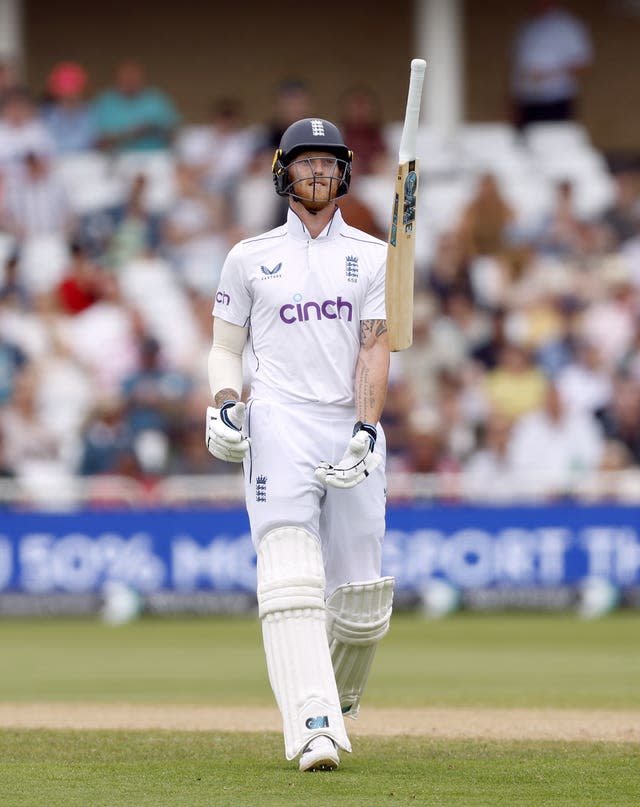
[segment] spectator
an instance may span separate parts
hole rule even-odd
[[[29,153],[45,156],[50,156],[55,153],[55,144],[45,125],[38,115],[30,93],[22,87],[14,87],[6,93],[0,116],[0,172],[6,177],[21,173],[24,169],[25,159]]]
[[[633,284],[629,266],[625,260],[617,256],[613,256],[609,259],[601,262],[596,272],[598,284],[593,292],[593,298],[581,315],[580,330],[586,337],[597,342],[603,358],[611,372],[625,359],[633,345],[636,333],[636,320],[638,308],[638,290]]]
[[[410,379],[400,374],[390,373],[389,381],[384,410],[385,433],[388,467],[393,467],[396,462],[402,459],[407,449],[409,439],[408,426],[409,415],[415,402],[413,387]]]
[[[51,235],[67,240],[71,235],[76,225],[75,219],[65,187],[52,168],[50,156],[36,152],[30,152],[25,155],[23,162],[24,170],[18,175],[12,175],[6,184],[2,210],[4,228],[19,241],[36,236]]]
[[[441,434],[448,455],[460,467],[475,447],[475,418],[484,413],[478,412],[472,397],[466,387],[464,374],[443,371],[440,375],[438,386],[437,408]]]
[[[173,453],[170,460],[168,471],[170,475],[210,475],[217,472],[224,474],[230,473],[225,463],[221,461],[211,462],[211,456],[207,450],[202,439],[202,431],[201,416],[181,421],[173,435],[178,445],[178,450]]]
[[[51,433],[60,441],[60,458],[69,472],[74,471],[77,464],[80,447],[80,437],[83,424],[95,400],[93,379],[86,367],[79,363],[61,339],[56,329],[52,328],[50,332],[50,348],[35,364],[37,372],[36,402],[42,421]]]
[[[532,237],[532,243],[538,256],[544,255],[561,259],[575,259],[583,256],[587,246],[587,235],[585,224],[577,215],[574,200],[574,190],[573,183],[568,180],[561,180],[556,184],[555,204],[549,215],[543,218],[536,233]]]
[[[424,278],[419,275],[416,279],[417,285],[426,289],[434,294],[442,305],[449,294],[456,290],[461,290],[473,294],[471,283],[469,262],[465,254],[465,250],[460,233],[454,230],[444,230],[438,235],[435,251]]]
[[[4,275],[0,281],[0,306],[5,305],[9,305],[18,309],[26,309],[30,304],[30,293],[23,279],[20,275],[20,254],[18,248],[10,251],[4,263]]]
[[[218,474],[227,475],[235,473],[228,463],[212,457],[208,451],[202,438],[201,417],[202,407],[207,405],[210,397],[208,380],[202,379],[206,382],[200,387],[193,387],[185,397],[180,410],[180,417],[171,436],[173,445],[168,472],[177,475],[205,475]],[[208,317],[209,333],[210,339],[211,314],[209,305]],[[237,469],[242,475],[242,468]]]
[[[363,85],[355,85],[346,89],[339,99],[340,130],[353,152],[353,178],[357,181],[359,177],[387,170],[387,165],[389,156],[383,129],[379,99],[376,94],[370,87]]]
[[[98,400],[86,421],[82,434],[82,448],[78,468],[79,473],[83,475],[118,474],[128,470],[136,464],[125,416],[124,402],[119,397],[107,396]]]
[[[413,325],[413,340],[410,348],[391,354],[390,381],[392,387],[398,378],[410,387],[412,394],[409,399],[406,415],[418,401],[424,406],[435,406],[438,372],[448,366],[446,349],[448,345],[440,346],[434,337],[433,328],[437,313],[436,305],[432,297],[418,290],[414,298]],[[457,354],[452,362],[455,366]]]
[[[35,367],[30,364],[25,366],[16,378],[11,398],[0,412],[0,430],[2,431],[5,448],[5,458],[8,466],[16,476],[28,476],[37,470],[47,468],[54,472],[60,465],[62,443],[57,435],[50,430],[43,419],[37,402],[37,378]]]
[[[120,270],[133,260],[146,255],[155,249],[159,241],[160,218],[148,211],[146,203],[146,192],[148,180],[144,174],[140,173],[135,176],[131,184],[123,211],[116,215],[114,227],[106,250],[105,261],[111,269]]]
[[[522,24],[515,37],[512,54],[511,89],[513,104],[513,116],[515,124],[522,129],[532,123],[552,121],[567,121],[576,118],[580,79],[591,63],[593,58],[591,38],[585,25],[568,11],[556,0],[535,0],[531,4],[531,16]]]
[[[462,252],[466,260],[472,260],[479,257],[500,257],[506,252],[508,229],[514,220],[514,212],[505,199],[495,176],[491,173],[484,173],[479,177],[474,194],[462,210],[458,227],[458,235],[461,240]]]
[[[578,347],[583,338],[581,327],[581,317],[586,305],[584,301],[576,296],[569,295],[556,298],[556,306],[559,317],[556,334],[546,339],[539,344],[535,352],[536,363],[547,376],[555,378],[567,367],[574,363]],[[588,335],[585,341],[590,341]]]
[[[266,127],[266,142],[271,149],[272,153],[278,148],[284,131],[295,121],[312,116],[314,99],[312,89],[308,82],[300,78],[292,77],[282,81],[275,87],[275,96],[273,102],[273,114]]]
[[[419,474],[456,473],[460,471],[460,465],[456,458],[451,454],[446,443],[446,437],[442,431],[442,424],[437,411],[427,408],[418,408],[411,413],[408,425],[409,429],[405,455],[405,465],[399,469],[406,472]]]
[[[62,311],[71,315],[77,314],[92,305],[100,299],[101,277],[101,269],[88,255],[82,244],[75,239],[70,245],[70,261],[56,290],[58,302]]]
[[[11,396],[18,376],[27,363],[27,357],[24,351],[20,347],[4,337],[0,330],[0,406],[8,401]]]
[[[237,178],[244,174],[255,152],[258,142],[257,130],[246,125],[241,104],[236,98],[226,97],[218,100],[211,107],[209,124],[202,126],[187,127],[176,142],[176,155],[181,163],[192,168],[195,172],[203,190],[229,198],[234,193]]]
[[[276,222],[281,223],[283,203],[283,199],[273,193],[273,182],[271,172],[271,167],[275,153],[270,144],[264,141],[256,148],[242,182],[237,184],[232,195],[232,202],[231,206],[234,222],[239,228],[242,237],[249,237],[268,230]]]
[[[606,407],[611,397],[612,391],[612,382],[611,375],[604,363],[600,349],[596,341],[584,337],[576,342],[575,349],[575,359],[561,370],[556,379],[558,391],[566,408],[570,412],[586,412],[594,416]]]
[[[443,316],[457,332],[462,341],[465,358],[471,354],[476,348],[485,343],[491,332],[490,314],[475,306],[472,296],[462,289],[454,289],[445,299],[443,309]]]
[[[500,350],[498,364],[483,377],[482,391],[486,401],[487,409],[515,420],[530,411],[539,409],[543,403],[548,385],[547,380],[535,363],[532,351],[523,345],[508,341]]]
[[[97,145],[107,152],[144,152],[171,148],[180,117],[169,97],[160,90],[147,85],[143,69],[138,62],[129,59],[118,66],[114,87],[105,91],[98,96],[93,105],[94,120],[97,132]]]
[[[185,285],[211,297],[217,289],[221,268],[231,244],[235,242],[230,229],[230,213],[228,204],[222,194],[205,191],[199,181],[199,172],[195,166],[180,162],[176,167],[177,190],[176,197],[164,216],[162,224],[162,234],[167,256]]]
[[[527,475],[537,494],[551,499],[567,495],[571,492],[574,482],[597,470],[601,461],[604,439],[600,425],[595,418],[585,412],[571,412],[564,406],[557,387],[550,383],[541,406],[526,413],[515,423],[509,446],[509,458],[515,473]]]
[[[509,340],[506,324],[508,317],[507,308],[499,308],[492,312],[490,320],[490,326],[485,339],[479,341],[473,348],[470,355],[470,359],[474,362],[478,364],[481,369],[485,371],[494,369],[499,361],[500,355],[503,349]]]
[[[615,185],[615,195],[614,199],[601,216],[601,220],[611,235],[612,242],[611,247],[614,249],[636,237],[640,231],[640,171],[630,170],[619,170],[613,174]]]
[[[94,147],[96,136],[90,104],[85,99],[88,78],[84,68],[75,62],[61,62],[54,67],[49,75],[47,84],[48,100],[44,105],[42,113],[44,122],[53,139],[58,154],[67,154],[89,150]]]
[[[161,351],[161,346],[157,340],[143,333],[139,342],[139,367],[123,379],[121,390],[122,397],[126,404],[126,418],[129,433],[135,438],[144,430],[158,431],[164,434],[170,433],[178,419],[184,399],[191,387],[191,380],[182,373],[167,366]]]
[[[611,399],[598,415],[606,438],[617,441],[625,446],[636,465],[640,465],[640,381],[623,374],[617,374],[614,378]]]
[[[503,414],[491,411],[480,429],[478,440],[478,446],[465,461],[463,466],[465,495],[475,500],[496,502],[507,501],[517,498],[520,492],[509,455],[509,444],[512,432],[513,422]]]
[[[38,360],[46,356],[51,347],[50,336],[54,321],[58,315],[53,305],[51,292],[29,294],[26,303],[18,296],[7,296],[2,303],[0,310],[0,333],[5,339],[18,347],[29,360]]]
[[[62,333],[65,342],[76,359],[86,367],[92,378],[96,394],[109,397],[119,395],[122,383],[137,367],[137,337],[140,327],[140,316],[127,305],[123,299],[117,277],[108,271],[101,273],[99,299],[92,305],[67,320]]]

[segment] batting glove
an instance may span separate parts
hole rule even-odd
[[[205,439],[207,448],[212,455],[220,459],[230,462],[242,462],[249,449],[250,443],[249,438],[243,437],[241,430],[243,426],[246,414],[246,408],[244,402],[226,401],[219,410],[213,407],[207,407]]]
[[[363,481],[383,461],[379,454],[374,453],[377,431],[375,425],[359,422],[355,424],[352,437],[345,453],[339,464],[321,463],[315,470],[315,475],[317,479],[332,487],[345,489],[353,487]]]

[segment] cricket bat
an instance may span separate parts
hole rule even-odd
[[[422,91],[426,62],[422,59],[412,59],[408,95],[398,157],[398,165],[387,247],[386,274],[386,311],[390,350],[396,352],[407,348],[412,344],[413,330],[413,311],[416,214],[419,168],[416,153],[416,146]]]

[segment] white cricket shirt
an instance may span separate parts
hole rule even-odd
[[[295,212],[289,210],[286,224],[258,236],[241,241],[232,248],[224,264],[213,310],[213,315],[233,324],[250,327],[251,351],[244,351],[251,364],[251,397],[285,403],[317,403],[354,406],[354,373],[360,346],[360,321],[386,319],[384,297],[386,246],[384,242],[346,224],[339,208],[324,231],[314,240]]]

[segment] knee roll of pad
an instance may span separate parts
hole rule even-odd
[[[324,596],[325,578],[321,550],[318,541],[303,529],[290,527],[276,529],[266,534],[259,545],[257,555],[257,566],[258,586],[257,593],[260,617],[280,611],[309,608],[324,609]]]

